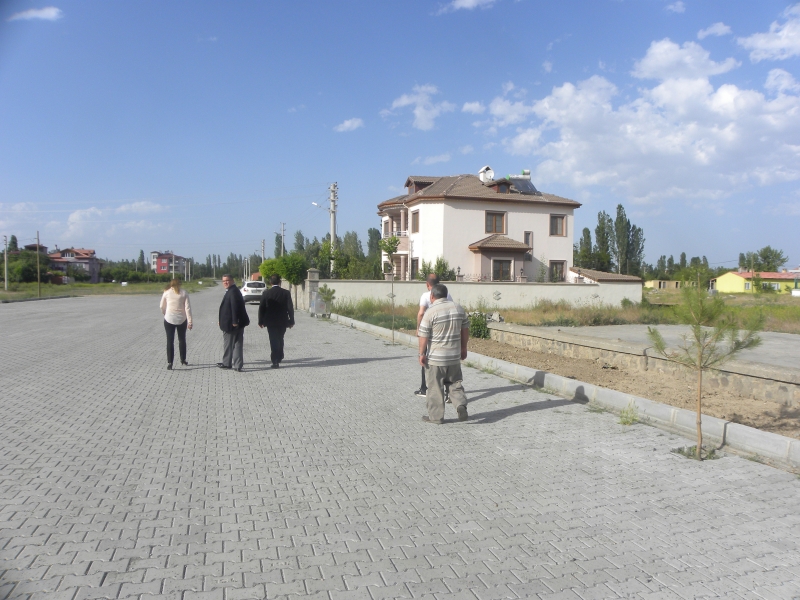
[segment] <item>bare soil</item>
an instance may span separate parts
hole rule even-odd
[[[603,387],[643,397],[677,407],[692,410],[696,410],[696,387],[686,382],[659,372],[610,368],[601,361],[589,359],[576,359],[553,354],[535,352],[484,339],[470,339],[468,346],[470,351]],[[713,390],[703,390],[702,410],[705,414],[785,436],[800,439],[800,410],[772,402],[747,398]]]

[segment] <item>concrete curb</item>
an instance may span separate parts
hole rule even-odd
[[[470,352],[465,362],[483,369],[490,369],[508,379],[543,389],[576,401],[593,402],[617,412],[632,406],[636,406],[639,421],[692,439],[696,436],[696,413],[621,392]],[[777,463],[795,468],[800,467],[800,440],[760,430],[703,414],[702,420],[704,441],[768,459]],[[331,319],[348,327],[370,333],[385,339],[392,339],[392,330],[331,313]],[[416,337],[399,332],[393,332],[396,343],[416,348],[418,343]]]
[[[78,295],[65,295],[63,296],[59,296],[36,298],[12,299],[4,300],[0,300],[0,303],[11,303],[26,302],[35,301],[52,300],[68,298],[78,298],[83,297]]]

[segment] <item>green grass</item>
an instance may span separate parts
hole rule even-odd
[[[625,425],[627,426],[632,425],[638,422],[638,410],[635,404],[631,401],[627,408],[623,409],[620,414],[620,419],[619,421],[621,425]]]
[[[680,301],[680,294],[674,293],[646,291],[642,303],[619,306],[592,305],[575,307],[565,301],[555,302],[544,300],[528,307],[499,309],[505,322],[523,325],[568,327],[635,324],[662,325],[679,323],[673,305]],[[721,296],[731,312],[743,324],[755,311],[765,314],[765,331],[769,331],[800,334],[800,299],[786,294],[738,294]],[[387,300],[364,299],[357,302],[347,299],[334,301],[334,312],[360,320],[389,327],[391,320],[391,303]],[[396,329],[415,329],[418,305],[408,304],[395,306]],[[464,306],[468,311],[477,310],[488,312],[494,310],[486,306]],[[388,325],[385,317],[378,315],[389,315]]]
[[[671,452],[687,458],[696,460],[697,458],[696,450],[697,446],[682,447],[674,449]],[[721,458],[724,456],[713,448],[707,449],[704,445],[701,449],[701,456],[703,460],[716,460]]]
[[[159,294],[167,287],[167,283],[130,283],[126,286],[122,286],[118,283],[75,283],[64,285],[41,284],[41,298],[48,298],[70,296],[105,295]],[[9,284],[9,292],[0,289],[0,300],[19,300],[37,297],[37,283]],[[212,279],[204,280],[202,286],[196,281],[185,283],[182,287],[191,293],[216,285]]]

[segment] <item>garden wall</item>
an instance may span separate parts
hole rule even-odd
[[[594,284],[494,282],[443,282],[454,299],[465,308],[476,308],[481,305],[491,310],[529,307],[543,300],[555,302],[565,301],[574,306],[593,305],[619,306],[624,298],[639,304],[642,299],[642,286],[640,282],[619,282]],[[336,290],[335,296],[338,301],[347,300],[357,301],[364,299],[388,300],[392,290],[392,282],[376,280],[310,280],[306,282],[301,309],[308,310],[310,293],[315,292],[318,287],[314,284],[325,285]],[[394,281],[395,302],[399,305],[418,304],[420,296],[426,289],[425,282]]]

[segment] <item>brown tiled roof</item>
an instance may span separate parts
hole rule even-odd
[[[425,176],[409,176],[406,181],[404,187],[408,187],[414,183],[430,184],[437,180],[439,177]]]
[[[570,267],[571,272],[581,275],[598,282],[610,282],[617,281],[621,282],[625,281],[630,282],[640,282],[643,280],[639,277],[622,274],[604,272],[590,269],[575,267]]]
[[[493,234],[485,238],[474,243],[469,246],[469,250],[495,249],[510,250],[520,252],[526,252],[531,250],[530,247],[523,243],[512,239],[502,234]]]
[[[498,193],[494,188],[484,184],[476,175],[466,174],[457,176],[433,177],[423,177],[411,176],[406,182],[406,188],[411,181],[424,182],[433,181],[430,185],[415,193],[390,199],[379,204],[379,210],[403,204],[409,206],[421,201],[429,199],[482,200],[500,202],[519,202],[537,204],[551,204],[577,208],[582,205],[578,202],[551,194],[544,193],[534,194],[522,194],[512,187],[508,193]]]

